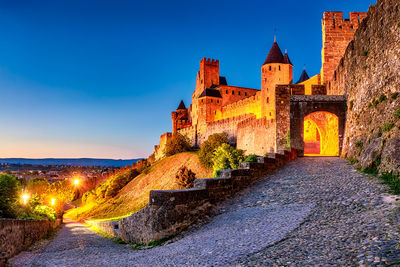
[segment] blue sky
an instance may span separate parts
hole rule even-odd
[[[274,29],[277,28],[277,40],[282,50],[287,49],[294,66],[294,80],[298,79],[305,63],[310,76],[319,73],[321,65],[321,20],[323,11],[344,11],[346,18],[349,11],[366,11],[375,1],[367,0],[305,1],[234,0],[176,1],[68,0],[0,1],[0,116],[1,120],[0,141],[0,157],[69,157],[132,158],[148,156],[158,142],[160,134],[171,130],[170,111],[175,110],[181,98],[189,105],[194,86],[200,59],[206,57],[220,59],[220,74],[226,76],[229,84],[260,89],[260,68],[273,42]]]

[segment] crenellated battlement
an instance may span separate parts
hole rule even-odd
[[[205,58],[205,57],[201,59],[200,64],[205,64],[215,66],[219,66],[219,60],[210,58]]]
[[[353,30],[358,28],[361,22],[367,15],[367,13],[359,12],[350,12],[349,19],[344,19],[343,16],[343,12],[324,12],[323,18],[322,21],[322,26],[326,29],[334,29],[338,31],[343,31],[350,30],[354,34]]]
[[[327,84],[332,79],[334,70],[335,70],[347,47],[350,41],[353,40],[355,31],[358,29],[363,19],[367,17],[367,13],[359,12],[350,12],[349,19],[343,19],[343,12],[324,12],[322,22],[323,41],[322,56],[322,62],[321,77],[322,83]]]

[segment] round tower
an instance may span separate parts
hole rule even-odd
[[[293,66],[286,51],[284,56],[275,39],[272,46],[264,63],[261,67],[261,73],[262,109],[262,115],[270,119],[275,119],[275,86],[281,84],[293,84]]]

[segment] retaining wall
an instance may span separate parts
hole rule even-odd
[[[20,252],[27,249],[36,241],[41,239],[45,237],[58,226],[61,224],[61,220],[59,219],[54,222],[51,222],[47,220],[34,221],[30,220],[2,219],[0,219],[0,266],[5,266],[7,259],[8,259],[16,255]]]
[[[242,162],[239,169],[231,170],[221,170],[220,178],[196,179],[194,188],[181,190],[154,190],[150,192],[150,200],[148,205],[138,212],[119,221],[119,237],[126,242],[135,243],[146,243],[170,237],[178,234],[197,220],[210,212],[212,207],[217,203],[231,196],[251,183],[286,163],[297,158],[297,153],[295,149],[290,150],[286,150],[280,153],[273,153],[266,157],[258,157],[258,162]]]

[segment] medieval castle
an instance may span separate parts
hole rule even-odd
[[[342,143],[345,113],[342,109],[345,101],[341,96],[344,92],[337,92],[329,86],[330,81],[335,78],[335,70],[356,30],[367,14],[358,12],[350,12],[350,19],[343,19],[343,12],[324,12],[322,22],[322,34],[323,40],[321,73],[309,78],[305,70],[297,82],[293,83],[293,65],[287,52],[283,54],[276,40],[273,44],[261,68],[261,90],[229,85],[225,77],[219,75],[219,60],[203,58],[200,62],[200,69],[197,73],[197,80],[195,89],[192,95],[192,104],[187,108],[182,100],[176,111],[172,111],[172,131],[161,135],[159,145],[155,146],[154,156],[156,160],[164,156],[164,148],[167,142],[174,134],[179,133],[188,137],[191,141],[193,146],[200,146],[211,134],[225,132],[229,135],[231,142],[236,144],[237,148],[245,150],[247,154],[263,155],[270,152],[275,152],[284,148],[289,144],[304,154],[339,155]]]

